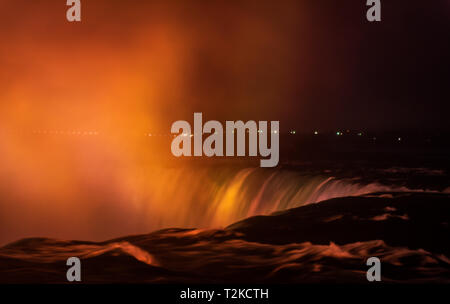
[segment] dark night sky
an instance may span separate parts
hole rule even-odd
[[[325,84],[319,80],[314,83],[318,86],[311,99],[310,118],[317,117],[325,107],[336,116],[327,116],[331,126],[344,125],[352,127],[363,126],[376,129],[403,128],[443,127],[448,125],[447,118],[444,114],[448,111],[450,70],[449,56],[450,52],[450,3],[446,1],[434,1],[426,4],[418,1],[382,1],[382,23],[369,23],[361,19],[361,6],[356,5],[357,1],[345,1],[346,5],[319,6],[317,0],[317,12],[324,16],[317,39],[316,50],[331,62],[331,66],[337,62],[343,63],[345,67],[332,67],[327,71],[325,66],[322,72],[348,77],[346,82],[330,89],[323,90]]]
[[[282,129],[295,128],[299,130],[349,128],[378,130],[387,129],[447,128],[449,90],[450,18],[450,2],[445,0],[423,1],[382,1],[382,22],[367,23],[365,0],[339,1],[284,1],[280,3],[265,1],[221,1],[188,3],[182,0],[168,3],[145,1],[83,1],[82,22],[78,25],[65,21],[65,1],[42,1],[36,2],[20,1],[2,1],[0,8],[0,30],[4,41],[0,46],[2,117],[15,125],[32,125],[43,124],[50,128],[70,127],[74,125],[95,128],[117,124],[128,127],[168,130],[174,120],[191,119],[194,111],[202,111],[206,119],[227,120],[280,120]],[[11,118],[19,115],[28,118],[19,122]]]

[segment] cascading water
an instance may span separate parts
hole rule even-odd
[[[217,170],[213,168],[177,169],[156,169],[152,172],[153,177],[141,181],[139,194],[134,198],[135,206],[139,208],[144,218],[150,220],[154,228],[173,227],[222,227],[237,221],[251,216],[269,214],[273,212],[318,202],[336,197],[355,196],[376,192],[391,191],[390,187],[374,183],[364,185],[323,175],[308,176],[294,170],[254,168]]]

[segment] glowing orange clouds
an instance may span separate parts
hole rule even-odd
[[[169,134],[172,121],[192,116],[193,110],[201,110],[216,118],[277,120],[276,114],[286,110],[277,107],[292,70],[289,59],[298,54],[284,31],[296,20],[290,6],[280,6],[276,12],[267,7],[235,4],[187,4],[145,3],[138,1],[86,1],[83,6],[83,20],[80,24],[68,23],[65,18],[65,1],[20,1],[2,1],[0,8],[0,34],[3,40],[0,46],[0,214],[0,242],[25,236],[42,235],[61,237],[102,238],[127,233],[136,233],[167,225],[208,225],[213,222],[194,218],[188,220],[192,205],[182,203],[203,197],[204,202],[211,199],[211,193],[170,194],[180,187],[179,172],[169,174],[159,160],[170,157],[170,140],[149,141],[145,133]],[[229,198],[236,195],[230,187],[225,193],[219,208],[228,210]],[[212,221],[221,224],[234,217],[224,210],[224,220]],[[171,202],[168,197],[179,200],[175,207],[167,207]],[[207,191],[220,191],[221,185],[215,185]],[[82,136],[93,131],[96,136]],[[210,208],[203,203],[202,210]]]

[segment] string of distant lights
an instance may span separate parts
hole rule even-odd
[[[34,130],[31,134],[44,135],[63,135],[86,136],[95,136],[100,135],[100,131],[73,131],[51,130]],[[148,133],[144,133],[144,136],[151,137],[173,137],[178,136],[175,134],[164,134]],[[347,130],[347,135],[355,135],[360,137],[364,136],[364,132],[359,132],[355,133]],[[296,130],[290,130],[288,133],[280,132],[280,134],[286,134],[295,135],[297,134]],[[342,136],[346,134],[341,131],[337,131],[335,136]],[[315,130],[312,135],[320,135],[319,131]],[[395,137],[396,141],[402,141],[402,137]],[[183,134],[183,136],[188,136],[192,137],[194,134]],[[378,137],[372,137],[372,140],[376,141]],[[263,130],[258,130],[258,133],[263,133]],[[270,133],[277,133],[277,131],[273,131]],[[248,129],[247,132],[248,134]]]

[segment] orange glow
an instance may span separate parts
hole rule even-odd
[[[243,182],[251,173],[228,170],[219,179],[209,170],[192,170],[191,165],[172,162],[169,137],[158,135],[167,134],[173,121],[192,117],[193,110],[198,110],[215,119],[276,120],[282,109],[276,105],[294,83],[287,81],[296,72],[291,60],[298,57],[300,49],[287,33],[288,28],[303,29],[297,24],[308,20],[297,18],[299,12],[293,4],[277,6],[276,12],[269,7],[233,4],[199,5],[187,8],[186,4],[144,3],[140,1],[88,1],[84,3],[81,24],[69,23],[65,20],[65,2],[9,0],[0,3],[0,32],[3,42],[0,46],[0,193],[2,200],[0,207],[0,242],[36,235],[70,238],[100,239],[128,233],[140,233],[167,226],[221,226],[248,214],[272,210],[255,204],[250,212],[243,202],[248,198]],[[215,27],[208,27],[211,17],[216,23]],[[238,108],[240,116],[233,116]]]

